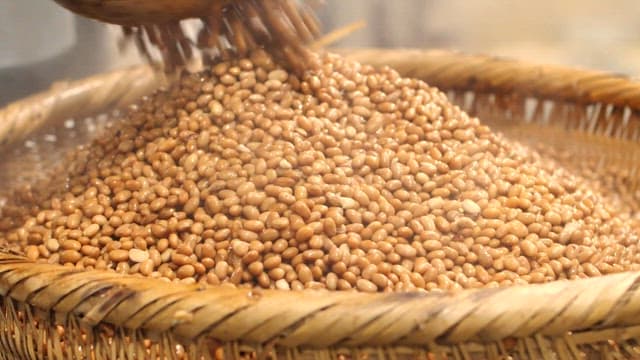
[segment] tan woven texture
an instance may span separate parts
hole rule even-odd
[[[426,79],[430,85],[453,90],[472,90],[480,92],[513,93],[548,99],[569,101],[586,104],[593,103],[603,103],[640,109],[640,88],[637,82],[631,80],[626,76],[597,71],[583,70],[551,65],[536,65],[493,57],[461,54],[447,51],[399,50],[380,53],[377,49],[344,51],[352,58],[377,66],[388,65],[398,70],[405,76]]]
[[[45,127],[57,126],[61,121],[70,118],[80,118],[96,114],[129,104],[154,90],[160,82],[155,76],[153,71],[145,66],[95,76],[74,82],[65,81],[54,84],[49,91],[34,95],[9,105],[0,110],[0,148],[6,144],[14,144],[25,139],[30,134],[36,130]]]
[[[15,255],[0,252],[0,342],[1,358],[26,357],[41,358],[219,358],[247,356],[240,345],[263,356],[307,357],[328,359],[349,357],[376,358],[503,358],[507,355],[517,358],[580,358],[595,354],[603,358],[640,356],[635,340],[640,338],[640,273],[626,273],[576,281],[560,281],[547,284],[445,293],[366,294],[317,291],[291,292],[241,290],[223,286],[202,288],[98,271],[80,271],[56,265],[35,264]],[[640,108],[640,84],[624,77],[557,67],[530,65],[512,61],[437,51],[399,50],[360,50],[347,53],[362,62],[395,67],[404,75],[422,78],[445,90],[456,90],[452,95],[473,94],[476,99],[467,105],[475,113],[504,114],[512,105],[521,108],[524,100],[532,97],[539,103],[549,99],[575,112],[558,122],[565,126],[578,118],[576,128],[609,121],[622,124],[619,128],[632,129],[638,121],[634,112]],[[147,68],[134,68],[75,82],[62,83],[49,91],[13,104],[0,111],[0,140],[6,147],[24,139],[36,129],[57,124],[66,118],[88,116],[130,103],[160,84]],[[621,132],[610,126],[596,132],[597,126],[576,138],[599,149],[619,144],[619,164],[633,166],[638,148],[634,132]],[[582,116],[580,110],[595,106],[611,109],[599,115]],[[518,116],[512,111],[501,120],[512,121]],[[638,183],[628,182],[629,191]]]

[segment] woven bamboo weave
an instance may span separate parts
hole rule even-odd
[[[115,359],[226,359],[230,358],[397,359],[411,358],[430,359],[503,359],[640,358],[640,274],[632,272],[574,281],[560,281],[539,285],[442,293],[369,294],[319,291],[285,292],[170,284],[161,281],[98,271],[81,271],[55,265],[34,264],[21,256],[0,251],[0,359],[27,358],[58,359],[68,358]],[[637,205],[639,137],[640,83],[622,76],[559,67],[531,65],[508,60],[438,51],[369,49],[344,51],[350,56],[365,63],[394,66],[402,75],[420,78],[448,92],[458,104],[516,138],[542,141],[574,151],[585,163],[602,161],[603,153],[613,165],[630,170],[615,188],[633,207]],[[40,130],[59,126],[65,119],[96,115],[133,102],[159,86],[160,82],[149,69],[143,67],[124,70],[75,82],[66,82],[0,110],[0,141],[3,151],[14,148]]]

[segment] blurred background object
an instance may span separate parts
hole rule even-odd
[[[471,52],[513,57],[533,62],[554,63],[607,70],[635,75],[640,73],[640,8],[635,0],[548,0],[526,1],[490,0],[396,0],[324,0],[324,5],[319,8],[318,14],[326,31],[361,20],[367,21],[367,27],[352,34],[335,45],[346,47],[400,47],[445,48]],[[141,62],[131,46],[123,55],[118,50],[119,28],[75,17],[49,0],[0,0],[0,105],[46,88],[54,81],[80,77]]]
[[[359,19],[366,19],[368,26],[337,45],[349,47],[376,46],[449,48],[469,52],[509,56],[537,62],[560,63],[636,74],[640,73],[640,12],[637,1],[627,0],[600,1],[596,0],[548,0],[526,1],[492,0],[449,0],[445,1],[431,0],[325,0],[326,6],[320,8],[320,16],[326,29],[331,29]]]
[[[82,77],[119,66],[136,62],[133,58],[120,57],[117,50],[116,38],[119,30],[115,27],[102,24],[75,16],[50,0],[2,0],[0,4],[0,106],[38,91],[46,89],[51,83],[59,80]]]

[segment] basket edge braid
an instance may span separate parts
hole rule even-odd
[[[426,294],[421,293],[371,294],[318,291],[286,292],[269,290],[261,291],[223,287],[200,288],[195,285],[171,284],[140,278],[119,276],[98,271],[81,272],[55,265],[36,264],[12,255],[0,254],[0,295],[47,310],[78,316],[85,326],[94,326],[103,322],[115,326],[159,332],[172,331],[178,338],[195,339],[204,335],[223,341],[238,341],[261,344],[276,338],[282,346],[324,347],[345,346],[427,346],[435,342],[449,344],[496,341],[502,339],[537,335],[558,336],[573,331],[640,325],[640,273],[625,273],[574,281],[559,281],[540,285],[518,286],[495,289],[469,290],[451,294],[439,293]]]
[[[376,66],[389,66],[397,70],[404,76],[426,79],[430,85],[449,90],[470,90],[494,93],[511,93],[523,96],[531,96],[542,99],[568,101],[582,104],[601,103],[624,107],[628,106],[634,110],[640,109],[640,82],[636,81],[628,76],[593,70],[578,69],[565,66],[536,64],[484,55],[471,55],[453,51],[435,50],[399,49],[384,51],[377,49],[346,49],[339,52],[361,62]]]
[[[0,295],[46,310],[76,315],[88,326],[104,323],[130,328],[172,332],[181,338],[192,339],[204,334],[223,341],[246,341],[260,344],[277,338],[281,345],[321,347],[349,345],[366,346],[427,345],[437,343],[487,342],[512,337],[539,335],[563,335],[569,331],[618,328],[640,325],[640,273],[625,273],[569,282],[561,281],[542,285],[466,291],[455,294],[368,294],[313,292],[292,293],[240,290],[221,287],[201,289],[196,286],[178,285],[162,286],[160,281],[130,277],[115,276],[96,271],[79,272],[59,266],[35,264],[10,254],[0,253]],[[615,75],[557,67],[544,67],[480,56],[461,55],[448,52],[412,50],[361,50],[349,52],[356,59],[375,65],[385,64],[396,68],[404,75],[422,78],[443,88],[510,92],[580,103],[600,102],[640,110],[640,83]],[[0,143],[12,144],[48,121],[62,120],[73,115],[82,116],[127,104],[152,90],[159,83],[149,68],[139,67],[68,83],[16,103],[0,111]]]
[[[27,138],[30,133],[42,127],[45,123],[53,124],[69,118],[80,118],[123,107],[152,92],[161,82],[150,67],[144,66],[139,66],[104,74],[96,75],[84,79],[72,81],[61,81],[52,85],[49,90],[36,94],[10,104],[0,110],[0,149],[16,144]]]

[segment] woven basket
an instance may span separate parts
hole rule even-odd
[[[228,359],[232,358],[341,359],[507,359],[640,358],[640,273],[624,273],[588,279],[494,289],[468,290],[455,293],[415,293],[373,294],[315,291],[291,292],[241,290],[224,286],[203,288],[195,285],[180,285],[98,271],[80,271],[61,266],[35,264],[18,255],[0,251],[0,359]],[[462,107],[503,133],[532,145],[556,146],[563,155],[555,160],[578,171],[606,165],[611,169],[602,185],[617,195],[635,212],[639,200],[638,187],[640,84],[622,76],[550,66],[537,66],[507,60],[437,51],[399,50],[362,50],[344,52],[365,63],[393,66],[405,76],[418,77],[444,90]],[[0,154],[4,160],[0,166],[0,185],[9,187],[28,178],[27,174],[41,166],[76,144],[85,142],[98,121],[95,115],[131,103],[160,85],[149,68],[141,67],[57,85],[50,90],[0,109]],[[25,141],[37,150],[23,150]],[[80,129],[78,123],[94,125]],[[73,136],[64,135],[74,126]]]

